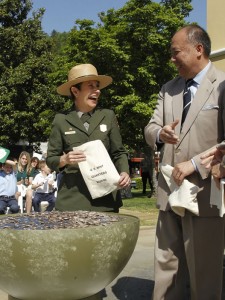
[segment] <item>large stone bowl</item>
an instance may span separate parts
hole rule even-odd
[[[119,214],[120,218],[118,222],[113,222],[104,226],[100,225],[96,226],[92,225],[84,228],[64,229],[29,230],[1,229],[0,240],[0,289],[9,294],[9,299],[32,300],[62,300],[91,299],[96,294],[103,289],[118,276],[127,263],[132,254],[135,247],[139,231],[139,219],[134,216]]]

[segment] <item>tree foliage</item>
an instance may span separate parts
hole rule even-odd
[[[43,33],[41,26],[41,19],[44,13],[44,8],[35,13],[32,18],[26,18],[31,8],[31,0],[0,0],[0,71],[1,75],[0,84],[0,112],[2,117],[1,128],[1,143],[14,143],[20,138],[28,140],[29,142],[46,140],[48,135],[53,117],[57,111],[69,109],[72,104],[68,98],[57,95],[55,91],[56,87],[67,80],[68,70],[75,65],[81,63],[92,63],[97,67],[99,74],[107,74],[113,77],[113,84],[103,90],[99,104],[104,107],[113,109],[116,113],[124,142],[128,149],[143,150],[145,143],[142,131],[152,115],[156,103],[157,95],[162,84],[175,76],[176,72],[170,61],[170,43],[171,37],[177,29],[185,24],[185,19],[191,10],[191,0],[163,0],[159,3],[148,0],[129,0],[122,8],[117,10],[111,9],[106,12],[99,12],[99,23],[95,24],[92,20],[76,20],[75,25],[68,33],[60,33],[53,31],[50,37]],[[51,55],[53,51],[53,61]]]
[[[51,71],[51,39],[41,30],[41,18],[45,10],[38,11],[32,18],[28,18],[28,13],[32,6],[30,0],[0,0],[0,7],[1,14],[0,21],[0,75],[0,103],[1,125],[0,123],[1,132],[0,141],[1,145],[9,145],[14,144],[22,138],[30,143],[37,141],[47,140],[44,133],[46,126],[46,112],[52,110],[53,105],[51,102],[51,93],[50,86],[48,82],[48,75]]]
[[[186,17],[191,9],[190,0],[180,2],[176,0],[165,0],[160,3],[156,3],[149,0],[130,0],[122,8],[117,10],[111,9],[106,12],[101,12],[99,15],[101,22],[95,26],[94,22],[90,20],[76,20],[76,25],[69,33],[67,46],[57,63],[57,72],[52,75],[57,86],[67,78],[67,73],[70,68],[76,64],[89,62],[93,64],[97,67],[100,74],[108,74],[112,76],[114,81],[112,85],[103,90],[100,100],[100,105],[114,109],[118,118],[124,143],[131,149],[143,149],[145,142],[143,136],[143,129],[148,122],[153,112],[160,86],[174,76],[176,72],[170,61],[170,41],[172,36],[177,29],[185,24],[184,17]],[[69,106],[68,102],[64,101],[64,105]],[[62,72],[58,71],[60,68]]]

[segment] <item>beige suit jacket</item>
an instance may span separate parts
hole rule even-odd
[[[200,191],[197,196],[199,207],[200,216],[218,216],[219,212],[217,208],[210,206],[210,174],[200,163],[200,157],[202,153],[212,147],[216,144],[224,140],[225,124],[225,113],[224,109],[225,103],[225,73],[216,69],[212,64],[201,83],[196,93],[185,121],[181,130],[180,122],[175,129],[175,134],[179,136],[179,143],[176,145],[164,144],[163,151],[162,163],[174,166],[179,163],[193,159],[197,167],[198,171],[186,178],[200,187]],[[177,119],[181,120],[183,105],[183,92],[185,84],[185,80],[181,77],[177,77],[164,85],[159,94],[157,106],[151,119],[145,129],[145,137],[148,144],[154,149],[156,149],[157,132],[164,126],[170,124]],[[165,180],[160,173],[158,184],[158,193],[157,206],[162,210],[166,210],[170,209],[168,202],[168,196],[170,192]]]

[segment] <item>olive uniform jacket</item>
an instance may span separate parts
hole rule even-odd
[[[87,188],[79,169],[79,165],[67,165],[61,171],[58,166],[59,166],[60,156],[73,150],[73,148],[81,145],[84,143],[95,140],[101,140],[105,146],[119,174],[126,171],[129,175],[129,170],[127,154],[123,146],[118,124],[114,113],[112,110],[104,109],[96,109],[93,113],[89,121],[89,125],[88,132],[85,128],[84,125],[75,110],[67,114],[57,114],[53,122],[52,129],[48,143],[47,160],[47,165],[53,170],[62,172],[61,173],[56,203],[56,209],[62,211],[84,210],[103,211],[117,211],[122,204],[120,193],[116,191],[103,197],[99,198],[93,200]]]
[[[196,167],[198,170],[186,178],[201,188],[197,196],[199,208],[199,215],[204,217],[219,216],[219,210],[215,206],[211,208],[210,201],[211,177],[208,170],[201,164],[201,157],[203,153],[224,139],[225,117],[225,112],[224,108],[225,102],[225,73],[216,69],[212,64],[203,79],[195,95],[182,129],[180,123],[175,127],[175,134],[179,137],[179,141],[177,145],[164,144],[163,151],[162,163],[174,166],[179,163],[193,159]],[[148,144],[154,149],[156,149],[156,142],[158,131],[164,126],[170,124],[177,119],[181,120],[183,105],[183,93],[185,85],[185,81],[182,77],[177,77],[164,85],[160,92],[157,106],[149,123],[145,128],[145,137]],[[158,194],[157,203],[159,209],[165,211],[170,209],[168,198],[170,191],[162,174],[159,174],[158,185]]]

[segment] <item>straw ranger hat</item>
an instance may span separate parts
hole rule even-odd
[[[92,65],[90,64],[82,64],[74,66],[69,72],[68,75],[68,81],[57,88],[57,92],[61,95],[69,96],[71,95],[70,88],[75,85],[82,82],[93,80],[99,81],[100,87],[99,85],[99,89],[101,89],[107,86],[112,83],[112,77],[104,75],[98,75],[97,69]]]

